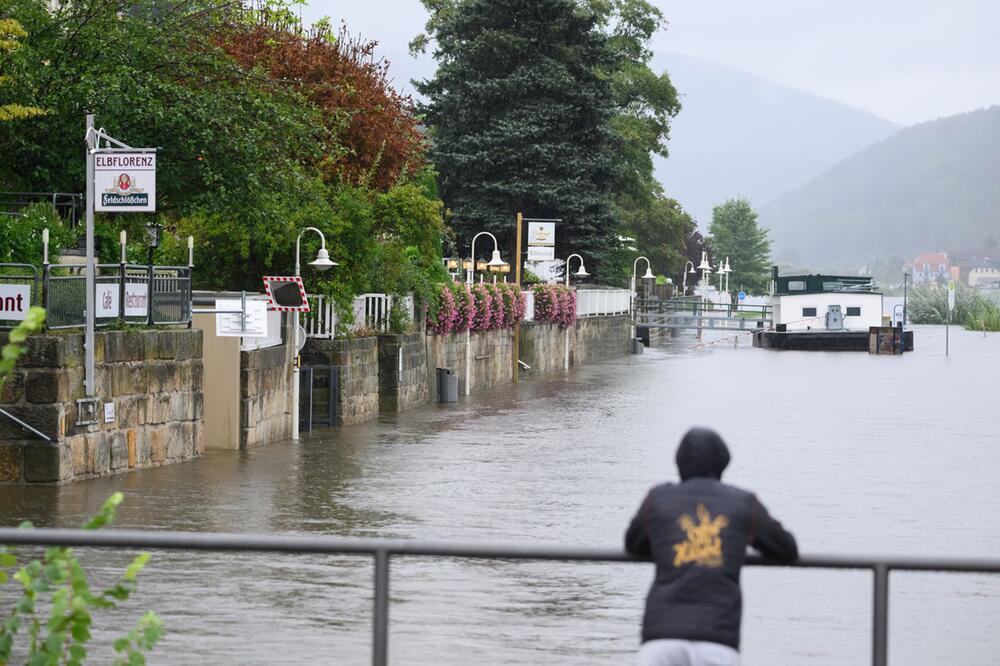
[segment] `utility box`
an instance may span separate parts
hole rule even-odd
[[[447,368],[437,368],[437,401],[440,403],[454,403],[458,401],[458,378],[454,374],[452,370]]]
[[[826,328],[829,330],[843,330],[843,315],[840,305],[830,305],[826,314]]]

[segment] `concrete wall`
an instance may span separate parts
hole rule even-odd
[[[96,425],[77,425],[77,398],[83,397],[83,335],[32,335],[14,374],[0,399],[2,408],[41,431],[53,441],[13,439],[8,426],[0,436],[0,482],[61,482],[185,460],[201,454],[204,448],[203,418],[204,410],[202,350],[202,332],[195,330],[171,330],[163,331],[117,331],[97,333],[95,348],[95,390],[101,404]],[[114,419],[106,422],[104,408],[106,404],[114,405]]]
[[[590,317],[577,320],[571,348],[571,365],[585,364],[629,354],[631,350],[630,345],[630,319],[628,315]]]
[[[205,404],[204,435],[206,449],[236,449],[240,447],[241,438],[240,337],[219,337],[215,335],[216,314],[200,315],[195,314],[193,327],[203,331],[204,400]]]
[[[512,365],[513,331],[507,330],[475,332],[471,336],[471,392],[481,391],[500,384],[512,382]],[[450,368],[458,378],[458,388],[460,396],[465,393],[466,377],[466,345],[467,337],[465,333],[444,335],[428,335],[426,340],[428,381],[431,397],[437,395],[435,368]]]

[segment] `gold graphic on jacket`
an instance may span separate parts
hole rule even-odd
[[[678,520],[680,526],[686,533],[686,539],[672,546],[675,552],[674,566],[679,567],[688,563],[694,563],[701,566],[712,567],[721,567],[723,563],[722,544],[720,533],[728,524],[728,518],[722,514],[712,518],[704,504],[698,503],[696,510],[698,524],[687,514],[682,515]]]

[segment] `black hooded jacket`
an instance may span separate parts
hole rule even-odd
[[[721,476],[730,459],[729,452],[721,437],[711,429],[695,428],[685,435],[677,451],[677,463],[681,478],[680,484],[668,483],[652,488],[632,521],[625,535],[625,550],[637,556],[652,559],[656,565],[655,579],[648,594],[641,640],[672,639],[715,642],[739,649],[742,602],[739,579],[748,544],[773,560],[791,563],[798,557],[796,539],[771,517],[753,493],[720,483]]]

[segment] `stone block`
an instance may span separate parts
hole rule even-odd
[[[172,331],[159,331],[157,338],[157,358],[162,359],[174,359],[176,355],[176,332]]]
[[[148,395],[146,401],[146,423],[154,425],[166,423],[170,419],[171,409],[170,394],[166,393],[162,393],[154,395]]]
[[[192,418],[197,421],[200,421],[204,419],[204,393],[199,390],[199,391],[191,393],[192,407]]]
[[[24,355],[19,359],[18,364],[24,368],[61,368],[64,363],[64,354],[65,350],[63,336],[43,335],[33,335],[28,338]]]
[[[124,331],[108,331],[97,335],[97,341],[103,341],[104,351],[104,363],[120,363],[127,362],[129,359],[126,343],[126,335]]]
[[[148,380],[147,389],[148,393],[159,393],[172,392],[178,390],[179,386],[179,371],[177,363],[156,363],[145,366]]]
[[[144,331],[126,331],[124,332],[125,353],[127,361],[136,362],[145,360],[145,345],[147,338]]]
[[[190,393],[178,391],[169,395],[170,413],[169,420],[173,422],[186,421],[191,420],[193,416],[193,401]]]
[[[204,454],[205,448],[205,444],[204,427],[202,421],[196,421],[194,424],[194,428],[193,432],[194,436],[194,440],[193,445],[194,445],[193,452],[195,456],[200,456]]]
[[[72,477],[73,469],[71,454],[68,447],[55,444],[35,444],[23,446],[24,466],[24,480],[30,483],[57,483],[67,480]]]
[[[84,343],[84,335],[70,335],[68,336],[62,336],[63,340],[63,352],[64,354],[62,367],[67,368],[82,368],[85,362]]]
[[[0,390],[0,404],[11,404],[19,402],[24,395],[26,379],[24,371],[15,371],[8,377]]]
[[[129,456],[128,439],[126,431],[119,430],[112,433],[110,439],[110,467],[112,472],[118,472],[129,468]]]
[[[80,434],[66,439],[64,445],[69,448],[72,463],[73,473],[74,477],[81,477],[91,473],[88,466],[87,445],[87,435]]]
[[[106,475],[110,473],[111,469],[111,443],[114,433],[109,431],[100,431],[88,435],[87,451],[88,463],[91,473],[98,475]]]
[[[44,405],[26,405],[10,406],[6,411],[53,439],[58,439],[64,431],[62,427],[63,406],[58,404],[48,404]]]
[[[166,459],[169,461],[178,461],[188,457],[185,452],[189,450],[190,437],[184,426],[189,424],[171,424],[166,430]]]
[[[145,331],[141,332],[144,338],[143,346],[144,348],[144,360],[151,361],[159,358],[159,331]]]
[[[191,381],[190,388],[194,391],[199,391],[203,390],[204,384],[204,366],[202,360],[198,360],[190,363],[191,373]]]
[[[136,467],[137,456],[136,437],[136,429],[129,429],[126,433],[127,464],[130,469]]]
[[[167,458],[167,445],[169,437],[169,427],[158,427],[148,431],[150,454],[150,462],[154,464],[159,464],[165,462]]]
[[[0,444],[0,483],[13,483],[21,481],[23,458],[23,450],[21,446],[9,444],[8,445]]]
[[[136,431],[136,467],[145,467],[151,465],[151,442],[148,431],[144,429]]]

